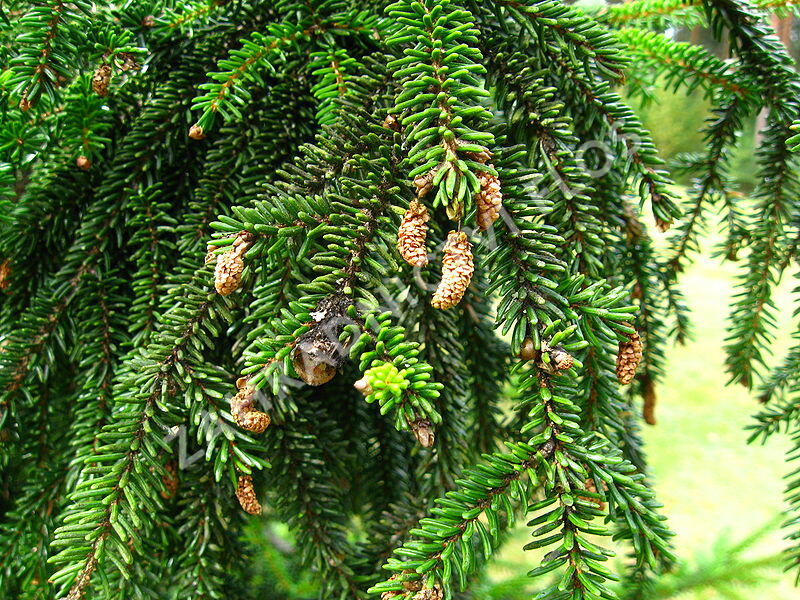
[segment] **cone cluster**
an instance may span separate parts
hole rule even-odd
[[[442,278],[435,292],[431,302],[432,306],[439,309],[448,309],[454,307],[460,302],[470,283],[474,270],[473,257],[469,240],[463,231],[451,231],[445,244],[442,271]]]
[[[262,507],[255,494],[252,477],[249,475],[242,475],[238,477],[238,484],[235,494],[243,510],[249,514],[254,515],[260,515],[262,511]]]
[[[400,254],[407,263],[416,267],[423,267],[428,264],[427,253],[425,244],[427,235],[427,223],[430,218],[427,208],[421,203],[415,200],[410,203],[410,205],[404,216],[398,231],[398,238],[397,247]]]
[[[502,207],[502,197],[500,181],[497,176],[487,171],[478,173],[478,180],[480,185],[480,189],[476,196],[477,210],[477,222],[478,226],[481,230],[485,230],[489,229],[499,216],[500,211]]]
[[[215,289],[219,294],[224,296],[230,294],[239,288],[244,267],[244,255],[253,243],[253,235],[247,232],[240,232],[231,246],[222,254],[217,258],[217,262],[215,270]]]
[[[240,378],[237,382],[238,393],[230,400],[231,414],[236,424],[246,430],[255,433],[261,433],[270,425],[270,417],[265,413],[254,408],[255,387],[250,384],[246,378]]]
[[[638,331],[630,335],[627,342],[620,342],[616,362],[616,375],[619,382],[624,385],[631,383],[635,376],[637,368],[641,360],[643,352],[643,346]]]

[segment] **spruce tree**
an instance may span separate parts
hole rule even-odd
[[[688,336],[690,322],[678,284],[709,220],[721,216],[725,234],[721,255],[742,265],[726,346],[730,379],[753,389],[764,404],[753,428],[754,440],[788,430],[800,454],[800,341],[775,363],[773,290],[797,258],[800,227],[796,153],[800,83],[790,59],[768,24],[770,13],[793,11],[791,0],[636,0],[589,11],[554,0],[233,0],[9,1],[0,6],[2,45],[0,156],[0,598],[306,598],[310,573],[322,598],[421,600],[461,597],[519,521],[530,528],[531,571],[545,599],[641,598],[674,560],[668,525],[653,492],[639,433],[641,420],[653,425],[666,345]],[[639,118],[623,98],[648,97],[656,85],[704,94],[713,107],[702,148],[666,167]],[[730,156],[743,129],[760,113],[767,115],[757,154],[758,183],[751,195],[736,189]],[[705,26],[729,47],[728,60],[664,33],[682,25]],[[790,568],[800,569],[800,476],[790,476]],[[281,536],[253,527],[257,514],[288,526],[294,553],[286,559]],[[664,252],[655,249],[651,228],[673,231]],[[671,185],[676,173],[694,181],[685,199]],[[286,566],[277,579],[263,586],[264,564]]]

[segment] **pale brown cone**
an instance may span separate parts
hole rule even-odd
[[[89,158],[83,155],[79,155],[76,160],[76,166],[83,170],[88,170],[91,166],[91,162]]]
[[[244,268],[244,255],[251,245],[253,241],[253,235],[243,230],[237,237],[231,246],[222,254],[218,256],[215,271],[215,289],[221,295],[228,295],[238,289],[241,283],[241,279]]]
[[[433,187],[433,179],[438,169],[435,168],[425,174],[419,175],[412,181],[417,191],[417,197],[420,198],[424,197]]]
[[[22,112],[26,112],[30,110],[32,106],[32,102],[26,97],[22,97],[19,103],[19,107]]]
[[[425,588],[416,593],[413,597],[413,600],[442,600],[443,596],[443,591],[441,587],[437,584],[430,588]]]
[[[489,172],[479,172],[478,177],[480,185],[480,190],[476,196],[477,210],[477,223],[479,228],[483,230],[489,229],[499,216],[500,211],[502,207],[502,197],[500,181],[498,177]]]
[[[249,475],[243,475],[238,477],[238,483],[236,491],[236,496],[243,510],[252,515],[260,515],[262,511],[261,505],[257,498],[254,490],[252,477]]]
[[[673,223],[672,219],[666,221],[656,217],[655,221],[657,229],[661,232],[665,232],[668,231]]]
[[[256,433],[262,433],[269,425],[271,421],[269,415],[254,408],[254,404],[253,400],[255,393],[255,388],[247,382],[247,378],[241,378],[237,382],[238,392],[230,401],[231,414],[236,424],[246,430]]]
[[[358,391],[365,396],[368,396],[374,392],[372,387],[366,377],[362,377],[354,383],[354,388]]]
[[[574,363],[574,359],[571,355],[561,348],[560,347],[552,350],[550,354],[553,365],[557,371],[561,371],[571,369]]]
[[[200,140],[204,139],[205,135],[203,128],[196,124],[191,126],[188,134],[189,138],[196,140]]]
[[[94,73],[92,80],[92,89],[98,96],[105,97],[108,95],[112,69],[110,65],[106,64],[101,64]]]
[[[427,253],[425,245],[427,234],[427,222],[430,218],[427,208],[421,203],[415,200],[410,203],[399,228],[397,245],[398,251],[405,261],[409,264],[416,267],[423,267],[428,264]]]
[[[616,375],[619,382],[624,385],[631,383],[635,376],[637,368],[642,357],[643,347],[639,334],[636,332],[629,336],[629,341],[619,343],[618,353],[616,363]]]
[[[451,231],[445,244],[442,271],[442,278],[435,292],[431,302],[432,306],[439,309],[448,309],[454,307],[460,302],[470,283],[474,271],[473,256],[471,250],[471,245],[464,231]]]

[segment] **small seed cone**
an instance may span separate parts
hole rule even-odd
[[[400,254],[407,263],[413,266],[422,267],[428,264],[427,254],[425,245],[427,234],[427,222],[430,218],[426,206],[415,200],[410,203],[410,205],[404,216],[398,231],[398,238],[397,247]]]
[[[256,433],[262,433],[270,424],[270,417],[265,413],[254,408],[253,400],[255,393],[255,388],[247,382],[247,378],[241,378],[237,383],[238,389],[238,393],[230,400],[231,414],[236,424],[246,430]]]
[[[79,155],[76,160],[76,166],[84,171],[90,169],[91,165],[91,162],[89,158],[83,155]]]
[[[482,172],[478,174],[478,178],[480,185],[480,189],[476,197],[477,207],[477,223],[480,229],[485,230],[489,229],[498,218],[502,205],[502,197],[500,181],[498,177],[488,172]]]
[[[631,383],[635,376],[636,370],[642,357],[643,347],[639,334],[636,332],[629,336],[629,341],[620,343],[616,363],[616,375],[619,382],[624,385]]]
[[[435,167],[427,173],[418,176],[412,181],[417,191],[417,197],[420,198],[424,197],[433,187],[433,180],[439,167]]]
[[[431,302],[433,307],[444,310],[454,307],[460,302],[470,283],[474,271],[473,256],[471,250],[471,245],[465,233],[461,231],[450,231],[444,250],[442,273],[442,278],[435,292]]]
[[[205,134],[203,128],[197,124],[191,126],[188,134],[189,138],[196,140],[201,140],[205,138]]]
[[[105,97],[108,95],[112,69],[110,65],[106,64],[101,64],[94,73],[92,80],[92,89],[98,96]]]
[[[243,510],[252,515],[260,515],[262,511],[261,505],[257,498],[254,490],[252,477],[248,475],[238,476],[238,483],[236,491],[236,496]]]

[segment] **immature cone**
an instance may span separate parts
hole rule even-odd
[[[519,355],[522,360],[529,361],[538,358],[539,354],[537,349],[532,338],[526,337],[523,341],[521,345]]]
[[[619,343],[618,353],[616,363],[616,375],[619,382],[624,385],[631,383],[635,376],[636,370],[642,357],[643,349],[641,339],[637,331],[629,336],[629,341]]]
[[[476,197],[477,209],[477,223],[480,229],[485,230],[489,229],[498,218],[502,205],[502,197],[500,181],[498,177],[489,172],[481,172],[477,174],[480,185],[480,189]]]
[[[261,433],[270,425],[270,417],[265,413],[254,408],[255,387],[249,384],[247,378],[240,378],[237,382],[238,392],[230,401],[231,414],[236,424],[246,430],[256,433]]]
[[[19,109],[23,112],[27,112],[32,107],[32,103],[31,102],[27,97],[22,97],[19,103]]]
[[[427,222],[430,218],[426,206],[417,201],[413,200],[405,214],[398,231],[398,238],[397,247],[400,254],[407,263],[416,267],[423,267],[428,264],[427,254],[425,245],[427,234]]]
[[[191,126],[188,134],[189,138],[196,140],[202,140],[205,136],[203,128],[196,124]]]
[[[111,66],[107,64],[101,64],[94,73],[92,80],[92,90],[98,95],[105,98],[108,94],[112,70]]]
[[[374,392],[372,387],[366,377],[362,377],[354,383],[354,388],[359,391],[363,396],[368,396]]]
[[[473,258],[471,250],[471,245],[465,233],[461,231],[451,231],[445,244],[442,271],[442,278],[434,294],[431,303],[434,308],[441,309],[449,309],[456,305],[460,302],[470,283],[474,271]]]
[[[155,24],[155,17],[152,15],[148,15],[142,18],[142,26],[146,28],[150,28],[154,26]]]
[[[219,294],[224,296],[230,294],[239,288],[244,267],[244,255],[253,243],[253,235],[247,232],[240,232],[231,246],[222,254],[218,256],[215,271],[215,289]]]
[[[238,476],[238,483],[236,491],[236,496],[243,510],[252,515],[260,515],[262,511],[261,505],[257,498],[254,490],[252,477],[248,475]]]
[[[80,155],[76,160],[76,166],[84,171],[87,170],[91,167],[91,163],[90,159],[83,155]]]

